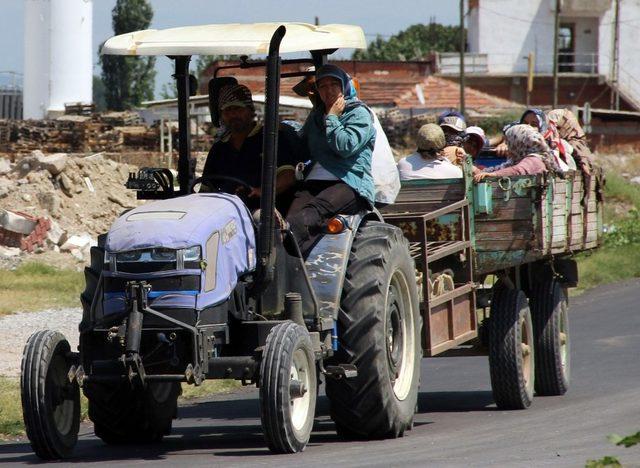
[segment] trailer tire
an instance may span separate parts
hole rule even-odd
[[[25,346],[21,366],[21,403],[27,436],[36,455],[45,460],[61,459],[70,457],[77,442],[80,420],[80,392],[76,382],[70,383],[67,376],[72,363],[70,359],[70,345],[61,333],[49,330],[32,333]]]
[[[398,228],[379,222],[369,222],[360,228],[353,243],[344,283],[338,320],[339,348],[333,360],[336,364],[343,363],[356,365],[358,376],[348,379],[327,378],[326,392],[330,402],[330,413],[340,435],[350,438],[398,438],[411,428],[416,407],[420,379],[421,349],[421,320],[413,260],[409,254],[408,242]]]
[[[535,388],[537,394],[543,396],[555,396],[565,394],[568,389],[570,380],[570,346],[569,335],[568,306],[566,294],[560,283],[554,278],[534,284],[531,300],[535,346],[536,371]]]
[[[262,429],[269,449],[275,453],[294,453],[303,451],[309,440],[314,421],[317,391],[316,363],[310,336],[305,328],[293,322],[284,322],[272,328],[267,338],[260,367],[259,389]],[[292,385],[295,381],[296,387]]]
[[[527,409],[532,402],[535,376],[535,368],[533,330],[531,315],[525,294],[519,290],[502,288],[495,291],[491,307],[491,313],[489,323],[489,358],[491,382],[494,399],[499,409]]]
[[[145,389],[132,388],[128,381],[116,384],[96,383],[87,382],[83,388],[89,402],[89,418],[93,421],[95,435],[108,444],[115,445],[158,442],[166,435],[170,434],[172,427],[172,420],[177,416],[177,399],[181,392],[181,385],[176,382],[149,382]]]

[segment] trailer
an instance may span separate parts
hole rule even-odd
[[[599,172],[586,178],[579,172],[557,175],[517,176],[473,182],[470,157],[465,164],[464,177],[460,179],[404,181],[396,202],[380,210],[386,222],[398,226],[409,241],[411,255],[415,261],[423,324],[422,347],[424,357],[448,355],[489,355],[493,393],[498,407],[508,409],[523,409],[530,405],[535,391],[539,395],[560,395],[566,393],[570,378],[570,366],[567,288],[577,286],[577,266],[572,257],[577,252],[594,249],[603,242],[603,175]]]

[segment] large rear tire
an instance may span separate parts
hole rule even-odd
[[[72,364],[69,358],[70,350],[69,343],[61,333],[48,330],[36,332],[30,336],[24,349],[21,367],[21,401],[27,436],[36,455],[45,460],[60,459],[70,457],[77,442],[80,419],[80,397],[79,388],[76,382],[71,383],[68,378],[68,371]]]
[[[533,330],[531,315],[525,294],[519,290],[500,288],[494,292],[489,321],[489,358],[491,382],[494,399],[499,409],[527,409],[532,403],[535,376]]]
[[[546,396],[563,395],[568,390],[570,379],[570,353],[568,307],[568,303],[565,291],[557,280],[550,279],[535,284],[532,293],[531,301],[536,352],[535,356],[536,362],[535,368],[536,372],[535,389],[538,395]]]
[[[127,381],[116,384],[108,384],[88,383],[82,388],[89,401],[89,417],[94,422],[94,433],[106,443],[115,445],[135,443],[148,443],[157,442],[170,433],[172,428],[172,420],[177,416],[177,399],[181,392],[180,384],[173,382],[149,382],[145,389],[133,388]]]
[[[335,423],[339,434],[349,437],[376,438],[400,437],[411,428],[416,407],[420,377],[421,349],[421,321],[413,260],[409,254],[408,243],[398,228],[379,222],[370,222],[360,228],[352,246],[344,284],[338,322],[339,348],[335,357],[336,363],[354,364],[357,368],[358,377],[347,379],[327,379],[326,392],[331,404],[331,416]]]
[[[293,322],[284,322],[272,328],[267,338],[261,362],[259,387],[262,429],[269,448],[274,453],[294,453],[303,451],[309,440],[314,421],[317,392],[316,366],[312,344],[309,334],[305,328]]]

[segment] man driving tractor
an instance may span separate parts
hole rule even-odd
[[[203,172],[203,184],[212,189],[215,184],[219,190],[231,193],[237,193],[246,197],[249,209],[256,209],[259,205],[262,163],[263,126],[256,121],[256,114],[251,92],[246,86],[239,84],[222,87],[219,100],[219,108],[223,124],[229,132],[214,143],[207,157]],[[281,131],[279,141],[277,160],[278,166],[276,182],[277,208],[284,213],[291,201],[295,177],[295,150],[289,136]],[[252,187],[251,191],[231,181],[207,180],[215,176],[223,176],[239,179]]]

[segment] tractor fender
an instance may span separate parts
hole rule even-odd
[[[310,282],[318,301],[318,309],[320,318],[326,318],[337,319],[343,285],[351,248],[359,227],[368,220],[382,221],[382,217],[376,210],[352,215],[340,215],[346,222],[346,227],[340,234],[325,234],[308,255],[305,265]]]

